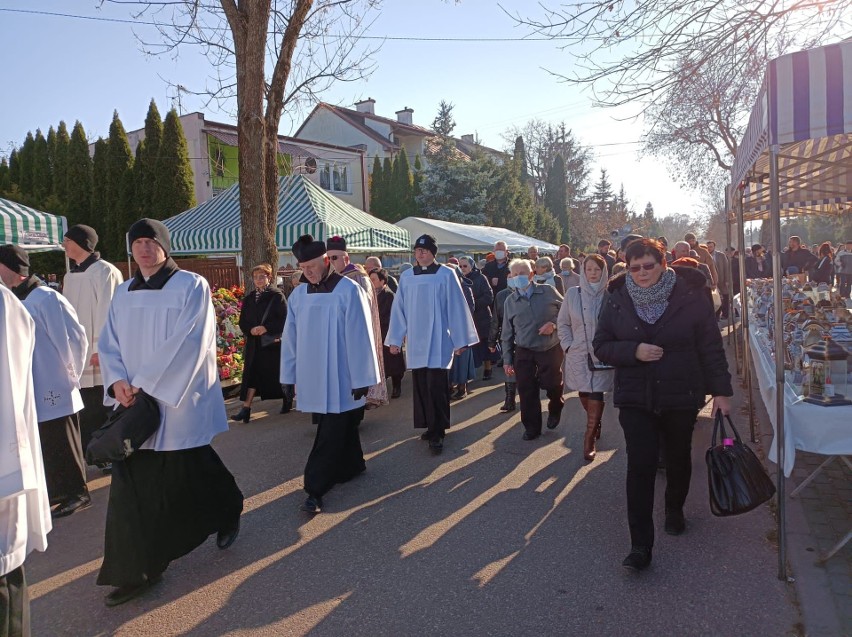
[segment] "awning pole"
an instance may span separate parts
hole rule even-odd
[[[745,255],[744,251],[745,239],[743,201],[743,192],[738,189],[737,198],[737,208],[738,230],[740,246],[740,268],[739,272],[741,285],[741,323],[743,362],[743,374],[746,380],[750,438],[751,442],[757,442],[756,429],[754,414],[752,379],[751,369],[752,363],[750,339],[750,323],[748,309],[748,297],[746,285],[745,266]]]
[[[778,144],[770,145],[769,160],[770,186],[770,215],[772,238],[774,332],[776,398],[775,402],[776,416],[776,446],[778,459],[777,468],[777,495],[778,499],[777,522],[777,531],[779,552],[778,557],[778,579],[787,580],[786,552],[786,514],[784,470],[785,466],[785,434],[784,411],[785,389],[784,354],[784,315],[782,299],[781,243],[780,200],[778,166]]]

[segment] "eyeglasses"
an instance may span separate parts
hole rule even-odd
[[[656,262],[654,263],[648,263],[640,265],[629,266],[627,269],[632,273],[637,273],[641,270],[649,271],[658,265]]]

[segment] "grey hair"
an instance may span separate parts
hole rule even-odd
[[[510,272],[515,266],[522,265],[527,269],[528,273],[533,271],[532,263],[529,259],[523,258],[514,258],[509,264]]]

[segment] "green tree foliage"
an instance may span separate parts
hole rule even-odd
[[[20,175],[21,171],[20,166],[19,154],[17,149],[13,149],[10,154],[9,161],[9,188],[5,189],[8,190],[13,186],[19,186],[20,182]]]
[[[570,238],[566,184],[565,164],[561,155],[557,154],[548,172],[545,189],[544,204],[545,209],[550,212],[551,216],[556,219],[560,227],[559,240],[555,243],[570,243]]]
[[[88,225],[95,225],[92,220],[97,219],[101,221],[102,217],[92,215],[92,160],[89,154],[89,146],[82,123],[77,120],[72,131],[68,149],[66,176],[66,210],[70,223],[84,223]],[[102,149],[100,155],[105,158],[103,148],[104,140],[99,139]],[[98,144],[95,145],[97,154]]]
[[[107,253],[109,249],[108,242],[109,228],[107,210],[107,191],[109,146],[106,139],[99,137],[94,146],[92,169],[91,207],[88,219],[90,223],[98,232],[100,239],[100,247],[102,252]]]
[[[421,193],[421,187],[423,167],[422,161],[420,156],[418,153],[415,157],[414,166],[412,173],[412,204],[413,214],[416,216],[420,216],[420,209],[418,203],[418,198]]]
[[[41,205],[51,193],[52,185],[52,179],[47,141],[40,129],[37,129],[34,141],[33,150],[32,179],[32,194],[37,204],[35,205]]]
[[[145,121],[145,128],[144,151],[137,157],[142,163],[140,170],[142,185],[136,192],[140,202],[143,215],[152,218],[159,218],[154,207],[157,178],[157,165],[159,160],[163,135],[163,122],[154,100],[152,98]]]
[[[393,199],[396,206],[393,216],[393,222],[414,214],[413,184],[410,166],[404,147],[395,158],[393,166]]]
[[[144,196],[145,188],[145,155],[147,151],[147,144],[144,138],[136,147],[134,163],[133,164],[133,196],[130,202],[133,217],[136,219],[148,216],[146,208],[146,201]]]
[[[6,193],[11,187],[9,163],[4,156],[3,158],[0,158],[0,193]]]
[[[126,202],[125,190],[129,172],[132,178],[133,156],[126,133],[117,111],[115,111],[109,130],[109,137],[107,143],[107,161],[105,199],[105,206],[107,233],[106,249],[111,259],[119,259],[125,257],[126,247],[125,234],[131,222],[129,211],[124,207]]]
[[[515,144],[513,157],[520,162],[520,176],[522,181],[526,182],[530,177],[527,165],[527,159],[525,146],[523,136],[518,134],[515,139]]]
[[[384,183],[382,164],[381,160],[377,154],[374,158],[370,180],[370,212],[375,216],[382,219],[387,219],[386,215],[385,200],[383,189]]]
[[[535,207],[533,236],[539,239],[553,243],[560,243],[559,238],[560,238],[561,230],[559,223],[553,215],[543,205],[536,205]]]
[[[18,183],[20,191],[25,196],[33,196],[33,164],[35,140],[31,132],[28,132],[24,142],[19,152],[20,168],[20,175]]]
[[[392,160],[387,156],[382,160],[381,183],[380,189],[382,198],[381,201],[383,216],[382,218],[388,220],[392,219],[395,212],[395,203],[393,193],[393,169]]]
[[[54,149],[52,155],[51,165],[53,178],[52,190],[57,199],[63,203],[67,211],[68,180],[67,178],[68,166],[68,158],[70,143],[70,138],[65,121],[60,121],[56,131]]]
[[[502,227],[524,234],[531,234],[535,227],[535,207],[533,195],[527,180],[523,180],[522,161],[517,155],[500,165],[494,165],[494,182],[488,208],[488,215],[491,225]]]
[[[154,196],[154,204],[151,210],[153,218],[164,219],[189,209],[196,204],[193,181],[193,174],[189,159],[187,144],[176,109],[171,109],[165,119],[159,158],[157,162],[156,185]]]

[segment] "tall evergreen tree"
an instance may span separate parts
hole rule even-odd
[[[47,154],[49,167],[49,171],[51,178],[51,182],[47,193],[54,193],[54,180],[57,145],[56,129],[51,125],[46,137],[47,147]]]
[[[176,109],[171,109],[165,119],[159,157],[157,164],[154,204],[151,213],[156,219],[164,219],[184,211],[194,206],[196,202],[194,191],[193,174],[189,159],[187,144]]]
[[[50,194],[52,187],[52,179],[47,141],[40,129],[37,129],[34,141],[33,152],[32,179],[33,179],[32,194],[38,205],[43,205],[45,201]]]
[[[35,140],[31,132],[28,132],[24,142],[19,152],[20,168],[20,174],[18,183],[22,194],[26,196],[33,196],[33,164]]]
[[[70,142],[70,138],[65,121],[60,122],[56,131],[54,151],[51,165],[53,177],[53,184],[52,189],[57,198],[67,207],[67,203],[68,181],[67,177],[68,165],[68,157]]]
[[[135,157],[133,167],[133,190],[134,196],[131,203],[134,218],[142,218],[148,216],[144,195],[145,187],[145,158],[147,145],[145,138],[136,146]]]
[[[381,160],[377,154],[374,158],[370,180],[371,185],[370,190],[370,209],[372,215],[385,220],[386,209],[385,211],[385,199],[383,190],[384,182]]]
[[[383,160],[382,164],[381,183],[382,199],[383,215],[383,219],[389,220],[393,219],[396,213],[395,208],[395,198],[393,190],[393,167],[391,159],[386,156]]]
[[[119,259],[125,257],[126,247],[125,234],[131,221],[131,216],[127,210],[123,208],[125,196],[126,174],[132,171],[133,161],[133,156],[126,133],[117,111],[115,111],[110,125],[107,146],[106,182],[105,193],[105,206],[107,234],[106,248],[111,259]]]
[[[557,154],[548,172],[545,187],[544,206],[557,221],[560,227],[559,238],[559,243],[569,243],[570,239],[565,164],[561,154]]]
[[[10,189],[12,185],[20,186],[20,172],[21,174],[20,165],[19,154],[17,149],[13,149],[10,154],[9,161],[9,173]]]
[[[10,189],[11,185],[10,177],[9,175],[10,171],[9,164],[6,158],[0,158],[0,193],[6,193]]]
[[[489,220],[492,225],[505,228],[522,234],[531,235],[535,229],[535,216],[534,203],[532,191],[522,179],[522,162],[517,155],[499,166],[495,166],[495,179],[493,193],[489,203]]]
[[[515,160],[520,162],[520,177],[522,182],[526,182],[530,179],[527,163],[526,151],[523,136],[519,135],[515,138],[514,156]]]
[[[395,215],[394,221],[413,215],[413,186],[410,166],[405,149],[402,148],[396,158],[394,165],[394,171],[393,175],[394,187],[398,208]]]
[[[142,187],[137,192],[144,215],[150,218],[158,218],[154,206],[157,178],[157,165],[159,160],[163,134],[163,122],[154,100],[152,98],[145,121],[145,143],[144,150],[139,158],[142,162],[141,171]]]
[[[412,193],[413,201],[412,208],[414,216],[420,216],[420,208],[418,202],[418,198],[422,192],[421,188],[423,168],[421,157],[418,153],[415,157],[414,165],[414,169],[412,173]]]
[[[66,210],[70,222],[98,226],[102,221],[100,214],[92,216],[92,160],[89,154],[89,146],[82,123],[77,120],[72,131],[68,149],[66,180],[67,187],[66,196]],[[95,146],[96,155],[105,158],[104,139],[99,139]],[[99,232],[105,232],[102,224]],[[97,151],[100,144],[101,150]]]

